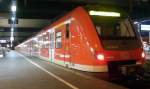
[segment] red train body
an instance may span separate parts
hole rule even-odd
[[[108,70],[113,70],[112,66],[113,67],[117,67],[121,65],[143,64],[145,56],[142,47],[141,41],[139,35],[138,37],[138,32],[134,29],[130,19],[126,18],[122,19],[123,18],[112,17],[94,16],[90,16],[88,12],[83,8],[82,7],[78,7],[72,11],[68,14],[56,21],[51,25],[43,29],[40,33],[19,45],[15,48],[19,51],[25,53],[42,58],[42,59],[64,66],[84,71],[95,72],[108,72]]]

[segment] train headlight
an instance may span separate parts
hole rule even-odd
[[[141,57],[144,58],[145,58],[145,54],[146,53],[142,52]]]
[[[102,54],[98,54],[97,57],[98,60],[103,61],[104,59],[104,55]]]
[[[3,54],[0,54],[0,58],[4,57],[3,56]]]

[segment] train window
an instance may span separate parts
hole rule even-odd
[[[41,37],[39,37],[38,42],[39,42],[39,46],[43,48],[43,38]]]
[[[54,48],[54,33],[51,33],[50,36],[50,47],[51,49]]]
[[[44,38],[45,42],[44,45],[45,43],[45,48],[49,48],[50,43],[49,40],[49,33],[47,33]]]
[[[66,24],[66,38],[69,38],[70,33],[69,30],[70,24]]]
[[[37,52],[38,52],[39,47],[37,39],[39,38],[32,40],[32,46],[31,44],[32,50],[32,52],[36,53]]]
[[[62,33],[60,32],[56,32],[56,48],[61,48],[62,46]]]
[[[42,44],[41,43],[42,47],[43,48],[49,48],[49,34],[47,33],[43,35],[41,40],[39,40]]]
[[[126,20],[120,21],[116,22],[118,21],[111,22],[97,23],[96,24],[96,28],[98,33],[101,37],[105,39],[106,38],[111,38],[109,39],[115,38],[119,39],[124,38],[135,38],[135,34],[131,26],[131,25],[127,19]]]

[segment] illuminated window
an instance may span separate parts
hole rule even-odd
[[[61,48],[62,46],[62,36],[61,32],[57,32],[56,35],[56,48]]]
[[[49,38],[49,33],[48,33],[46,34],[45,34],[44,38],[44,42],[45,48],[49,48],[50,43]]]
[[[54,47],[54,42],[55,36],[54,38],[54,33],[51,33],[50,36],[50,48],[53,49]]]

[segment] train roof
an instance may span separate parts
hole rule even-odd
[[[45,32],[49,29],[47,28],[50,28],[56,25],[55,24],[55,23],[61,21],[65,19],[69,16],[72,11],[74,11],[74,9],[79,8],[84,8],[88,13],[90,10],[101,11],[106,11],[117,12],[121,13],[121,17],[127,17],[128,16],[127,11],[117,7],[110,6],[96,5],[87,5],[85,6],[79,6],[75,8],[71,11],[67,13],[65,13],[61,15],[56,18],[49,24],[39,32],[35,35],[34,35],[25,41],[23,43],[29,40],[31,40],[31,38],[36,37],[36,36]]]

